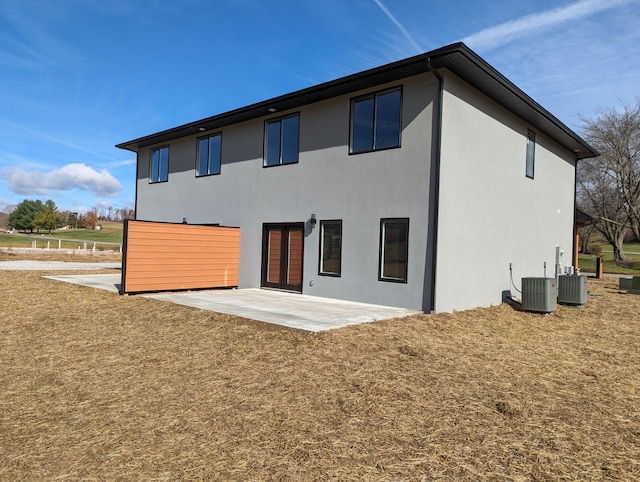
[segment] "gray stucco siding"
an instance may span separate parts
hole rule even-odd
[[[509,263],[512,263],[514,282],[519,289],[521,277],[544,276],[544,262],[547,276],[554,276],[555,248],[559,245],[565,252],[563,265],[571,264],[575,170],[575,156],[536,130],[535,162],[535,179],[526,178],[525,171],[527,132],[532,127],[451,74],[445,76],[445,84],[440,187],[440,212],[438,232],[436,312],[500,304],[502,291],[510,290],[517,295],[509,280]]]
[[[320,223],[311,232],[308,222],[304,242],[303,292],[307,294],[420,309],[424,309],[424,293],[431,288],[424,286],[430,214],[429,193],[431,167],[433,102],[437,95],[437,84],[430,74],[421,74],[402,81],[308,105],[292,112],[300,112],[300,154],[298,164],[263,168],[264,120],[291,112],[286,112],[222,128],[222,162],[220,175],[195,177],[196,135],[170,142],[169,179],[166,183],[148,184],[149,148],[139,151],[137,190],[137,219],[179,222],[185,217],[189,223],[217,223],[241,227],[240,287],[260,287],[262,235],[262,223],[289,222],[307,222],[313,212],[319,220],[339,219],[343,221],[342,272],[339,278],[318,276]],[[349,156],[350,98],[402,84],[403,91],[401,147]],[[380,219],[390,217],[410,218],[408,283],[391,283],[378,280],[378,264]]]

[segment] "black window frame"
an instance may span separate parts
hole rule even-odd
[[[154,147],[149,149],[149,183],[152,184],[160,183],[164,182],[168,182],[169,173],[170,155],[170,145],[164,145],[162,146]],[[159,160],[158,167],[158,179],[154,179],[153,160],[155,152],[159,152],[165,149],[167,150],[167,160],[166,179],[162,179],[160,175],[161,171],[160,167],[161,165]]]
[[[535,173],[535,154],[536,138],[536,134],[533,130],[528,130],[527,134],[526,153],[526,158],[525,173],[526,177],[530,179],[534,179]]]
[[[196,173],[196,177],[205,177],[209,176],[218,175],[221,173],[222,159],[222,132],[217,132],[204,136],[198,137],[196,140],[196,164],[195,169]],[[211,139],[215,137],[219,137],[220,141],[219,162],[218,168],[217,172],[211,172]],[[207,162],[207,174],[201,174],[199,169],[200,167],[200,149],[201,141],[205,141],[203,140],[207,140],[208,149]]]
[[[378,279],[380,281],[402,283],[406,284],[408,281],[408,268],[409,262],[408,258],[409,252],[409,218],[380,218],[380,225],[379,250],[378,262],[379,260]],[[405,240],[406,238],[404,249],[404,272],[401,278],[386,276],[384,276],[384,256],[385,252],[384,247],[384,241],[386,225],[388,223],[405,224]]]
[[[341,277],[342,257],[342,235],[343,231],[342,227],[343,223],[342,220],[335,219],[331,220],[320,220],[319,239],[319,254],[318,275],[322,276],[337,277]],[[327,224],[337,224],[339,227],[340,242],[339,243],[339,253],[338,268],[337,272],[332,272],[323,270],[324,266],[324,229]]]
[[[351,99],[350,104],[349,146],[349,155],[353,155],[384,150],[400,148],[402,143],[403,97],[403,85],[397,86],[355,97]],[[377,97],[386,94],[396,91],[400,93],[398,136],[398,141],[396,145],[380,147],[376,147],[376,135],[375,137],[377,118],[376,120],[377,108]],[[354,135],[355,107],[358,102],[369,100],[373,99],[374,106],[373,111],[372,127],[372,147],[367,149],[354,150]]]
[[[265,120],[264,124],[263,157],[263,168],[269,168],[278,166],[295,164],[299,163],[300,157],[300,112],[293,113],[271,118]],[[297,155],[295,161],[287,162],[283,162],[283,122],[287,119],[294,118],[295,116],[298,120],[297,125]],[[277,122],[280,122],[280,136],[279,158],[277,164],[267,164],[269,152],[269,126]]]

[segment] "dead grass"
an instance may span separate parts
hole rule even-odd
[[[507,306],[434,316],[423,315],[311,334],[139,297],[127,297],[41,278],[42,272],[2,272],[0,282],[0,480],[582,480],[637,480],[640,476],[640,296],[617,293],[614,282],[590,282],[590,289],[602,295],[591,297],[583,308],[562,307],[550,317],[517,312]]]
[[[0,261],[33,260],[59,261],[76,262],[116,262],[122,260],[122,255],[116,252],[103,252],[91,253],[90,251],[85,254],[79,254],[60,252],[54,250],[48,251],[44,250],[40,250],[36,252],[30,251],[26,251],[12,250],[9,248],[4,250],[0,250]]]

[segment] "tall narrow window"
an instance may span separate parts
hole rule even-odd
[[[198,139],[197,168],[197,176],[205,176],[209,175],[220,174],[221,166],[221,139],[222,135],[220,133],[207,137]]]
[[[299,147],[299,114],[293,115],[270,120],[266,122],[265,131],[265,145],[264,166],[267,167],[284,164],[298,163]]]
[[[335,221],[320,221],[320,260],[319,275],[341,276],[341,255],[342,233],[342,220]]]
[[[169,151],[168,145],[163,147],[157,148],[151,150],[150,169],[150,176],[149,178],[151,183],[162,182],[168,181]]]
[[[535,132],[529,130],[527,137],[526,160],[526,176],[532,179],[534,178],[535,156],[535,144],[536,136]]]
[[[352,100],[351,127],[351,138],[350,153],[356,153],[389,148],[400,146],[402,92],[400,88],[376,93]]]
[[[379,274],[379,280],[384,281],[402,282],[407,283],[408,253],[408,240],[409,218],[393,218],[391,219],[381,219],[380,233]]]

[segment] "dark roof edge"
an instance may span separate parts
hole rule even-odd
[[[600,156],[598,151],[590,145],[576,133],[527,94],[473,51],[465,44],[460,42],[447,47],[456,46],[457,51],[485,72],[494,80],[540,114],[549,122],[562,131],[578,143],[583,145],[589,155],[584,155],[577,157],[581,159]],[[433,59],[437,57],[450,54],[448,52],[438,53],[435,51],[429,56]]]
[[[137,152],[139,148],[172,140],[178,138],[201,133],[201,128],[207,131],[250,119],[277,114],[268,110],[274,107],[277,112],[373,86],[424,72],[430,72],[427,63],[429,59],[435,68],[447,68],[509,110],[519,115],[515,106],[506,105],[508,101],[500,102],[497,98],[494,82],[532,109],[548,123],[564,135],[558,136],[547,133],[550,137],[574,152],[578,159],[597,156],[599,153],[562,122],[545,109],[474,52],[461,41],[421,54],[299,90],[226,112],[122,143],[115,147]],[[478,87],[472,78],[465,78],[455,67],[453,59],[460,55],[487,76],[491,85],[483,89]],[[534,120],[528,120],[535,126]],[[573,144],[574,150],[567,144]]]
[[[386,71],[390,71],[402,66],[426,60],[428,56],[443,51],[448,51],[460,44],[452,44],[431,52],[404,59],[339,78],[305,88],[252,104],[219,114],[145,136],[129,141],[118,144],[114,147],[127,149],[136,144],[143,143],[150,145],[147,141],[170,134],[195,128],[214,120],[222,120],[235,117],[236,115],[253,111],[265,111],[254,117],[270,115],[269,108],[287,101],[325,90],[354,83],[358,80]]]

